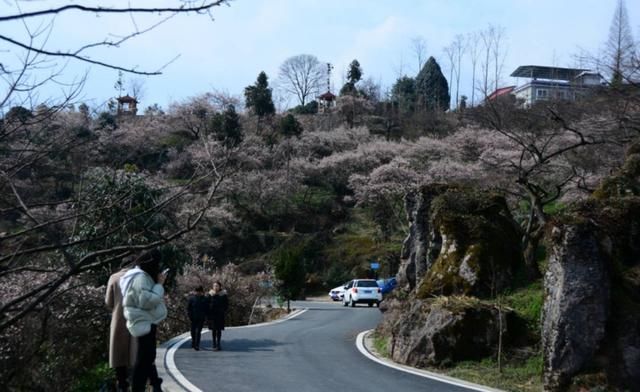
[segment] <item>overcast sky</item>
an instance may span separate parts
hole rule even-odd
[[[164,69],[162,75],[144,78],[145,90],[141,105],[145,107],[155,102],[165,107],[171,102],[216,89],[240,96],[245,86],[254,82],[258,73],[263,70],[275,81],[279,65],[288,57],[302,53],[315,55],[323,62],[331,62],[335,67],[332,81],[339,90],[349,61],[358,59],[366,77],[371,77],[385,88],[389,87],[401,72],[413,77],[417,72],[417,62],[410,46],[412,37],[423,36],[427,45],[427,54],[436,57],[448,79],[448,62],[442,50],[458,34],[465,34],[483,29],[492,24],[504,27],[507,48],[504,69],[504,85],[516,82],[507,76],[519,65],[577,66],[574,55],[583,49],[595,53],[605,43],[617,0],[232,0],[230,6],[213,9],[214,20],[202,15],[177,16],[150,32],[115,48],[102,48],[89,52],[92,58],[142,70],[156,70],[174,58],[180,56]],[[26,26],[32,31],[53,20],[54,24],[45,45],[51,50],[66,50],[106,38],[109,34],[124,35],[134,30],[133,21],[127,16],[106,16],[69,12],[53,18],[28,19]],[[88,79],[80,99],[95,107],[116,94],[113,85],[117,78],[117,72],[70,61],[63,73],[66,82],[89,71]],[[16,2],[24,10],[38,9],[71,2],[35,0],[27,1],[0,0],[0,15],[17,13]],[[640,37],[640,0],[626,0],[629,18],[636,37]],[[20,23],[0,23],[0,34],[18,39],[25,39],[25,26]],[[0,42],[0,63],[13,64],[21,53]],[[135,17],[137,28],[143,29],[158,21],[158,16]],[[461,92],[470,96],[471,84],[468,65],[463,72]],[[61,86],[40,89],[41,99],[59,94]],[[130,1],[134,6],[155,6],[173,1]],[[102,6],[126,6],[127,1],[99,1]],[[43,43],[44,34],[36,42]],[[125,74],[126,80],[136,77]]]

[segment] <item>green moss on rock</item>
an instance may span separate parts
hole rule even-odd
[[[427,298],[434,295],[467,294],[485,296],[494,295],[509,285],[515,270],[523,264],[520,246],[520,231],[512,218],[504,198],[498,194],[459,186],[439,187],[435,191],[440,193],[431,202],[430,219],[432,230],[437,231],[442,239],[439,255],[418,286],[417,294],[418,298]],[[434,192],[434,189],[426,188],[422,192]]]

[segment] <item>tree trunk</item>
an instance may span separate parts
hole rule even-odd
[[[522,240],[523,254],[527,277],[530,279],[538,279],[542,276],[537,264],[536,254],[544,232],[544,228],[547,219],[545,215],[543,206],[539,196],[534,191],[532,186],[523,181],[523,183],[529,195],[530,210],[527,225]]]
[[[539,246],[542,236],[543,230],[539,228],[533,232],[534,233],[529,234],[525,240],[525,245],[523,254],[527,277],[532,280],[540,279],[542,275],[538,267],[536,258],[537,254],[537,250]]]

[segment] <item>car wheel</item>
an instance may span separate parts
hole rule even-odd
[[[348,303],[347,302],[343,300],[343,306],[346,307],[348,306]]]
[[[373,305],[373,303],[368,303],[368,307],[372,307]]]
[[[375,304],[377,308],[378,307],[379,309],[380,303],[378,300]]]
[[[355,307],[356,305],[356,304],[353,300],[353,298],[351,298],[350,303],[351,307]]]

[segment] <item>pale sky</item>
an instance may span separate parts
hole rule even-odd
[[[434,55],[449,79],[449,63],[442,50],[456,35],[474,32],[493,24],[504,28],[507,48],[503,76],[503,86],[516,82],[507,76],[519,65],[578,66],[574,56],[582,49],[595,53],[605,43],[617,0],[232,0],[230,6],[213,9],[214,20],[202,15],[177,16],[154,30],[125,43],[118,48],[100,48],[89,53],[93,59],[153,71],[179,55],[159,76],[145,77],[145,93],[140,104],[143,108],[156,102],[165,108],[169,103],[216,89],[240,96],[245,86],[252,84],[263,69],[275,83],[279,65],[288,57],[304,53],[315,55],[321,62],[331,62],[335,67],[332,82],[339,90],[348,64],[355,58],[361,63],[365,78],[371,77],[385,88],[390,87],[401,72],[415,77],[418,63],[410,47],[412,37],[423,36],[427,45],[427,55]],[[104,39],[110,34],[123,35],[132,31],[133,23],[129,16],[100,16],[70,12],[56,17],[46,45],[51,50],[65,50]],[[70,60],[62,78],[68,81],[88,71],[89,77],[80,99],[94,106],[117,94],[113,86],[118,73]],[[17,13],[17,3],[23,11],[70,3],[69,1],[39,0],[24,1],[0,0],[0,15]],[[640,38],[640,0],[626,0],[627,10],[636,38]],[[0,34],[17,39],[25,39],[25,26],[20,23],[0,23]],[[155,6],[176,1],[111,1],[99,1],[102,6]],[[0,42],[0,64],[15,64],[17,56],[25,55]],[[464,59],[460,94],[470,95],[471,88],[469,59]],[[135,23],[142,30],[158,21],[158,17],[136,16]],[[53,18],[28,19],[26,25],[33,32]],[[40,90],[40,99],[58,95],[60,86],[50,86]],[[43,43],[44,34],[35,41]],[[128,80],[136,76],[124,75]]]

